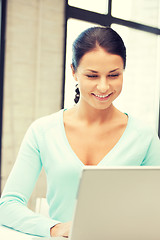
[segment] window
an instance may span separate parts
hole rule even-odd
[[[115,18],[116,17],[123,19],[140,23],[151,26],[156,27],[158,27],[159,23],[158,21],[159,21],[158,17],[159,13],[158,9],[160,9],[160,2],[157,0],[150,1],[142,0],[120,0],[122,1],[117,0],[113,0],[112,3],[112,14]]]
[[[69,2],[68,2],[70,6],[72,6],[80,8],[87,10],[92,11],[99,13],[106,14],[108,11],[108,1],[104,0],[95,1],[91,0],[78,0],[80,1],[74,0],[69,0]]]
[[[78,1],[70,0],[69,5],[67,4],[67,43],[65,79],[65,88],[64,92],[65,96],[64,107],[68,108],[74,105],[75,83],[72,76],[70,68],[72,51],[71,50],[71,46],[73,41],[82,30],[94,25],[110,26],[118,32],[124,40],[127,50],[127,64],[124,76],[124,85],[122,93],[119,98],[115,101],[115,105],[122,111],[126,112],[148,122],[152,126],[158,131],[159,127],[159,107],[160,71],[159,66],[160,62],[159,55],[159,51],[160,41],[159,37],[160,33],[160,24],[158,16],[160,13],[160,5],[159,0],[148,1],[142,0],[121,0],[95,1],[94,7],[90,1]],[[104,11],[98,10],[105,8],[106,5],[106,10]],[[85,6],[85,2],[90,3]],[[94,8],[91,9],[90,6]]]

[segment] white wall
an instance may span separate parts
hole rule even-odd
[[[2,150],[2,189],[14,164],[22,139],[28,127],[35,119],[59,110],[61,106],[62,73],[63,67],[63,55],[64,33],[64,0],[8,0],[7,13],[6,45],[5,60],[4,96],[3,125]],[[44,173],[43,171],[28,205],[34,210],[35,198],[37,196],[44,196],[46,189]]]

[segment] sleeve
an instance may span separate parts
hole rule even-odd
[[[141,165],[144,166],[160,166],[160,140],[156,132],[155,131],[152,135],[152,137],[146,153],[146,155]]]
[[[36,182],[41,171],[42,165],[40,156],[40,152],[32,126],[28,130],[24,138],[19,151],[16,162],[11,172],[6,184],[0,200],[0,224],[4,225],[19,231],[38,236],[42,236],[50,237],[50,228],[59,222],[50,219],[52,218],[45,217],[32,211],[27,207],[27,203],[30,197]]]

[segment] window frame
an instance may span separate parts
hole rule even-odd
[[[0,1],[1,7],[1,21],[0,25],[1,29],[0,44],[0,194],[1,192],[1,171],[2,161],[1,163],[2,157],[2,129],[3,111],[3,96],[4,78],[4,72],[5,54],[5,40],[6,22],[6,18],[7,4],[7,0],[2,0]]]

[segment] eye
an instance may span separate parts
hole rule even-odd
[[[112,78],[116,78],[119,77],[120,74],[118,73],[114,74],[109,74],[108,77]]]
[[[99,76],[97,75],[85,75],[89,78],[97,78]]]

